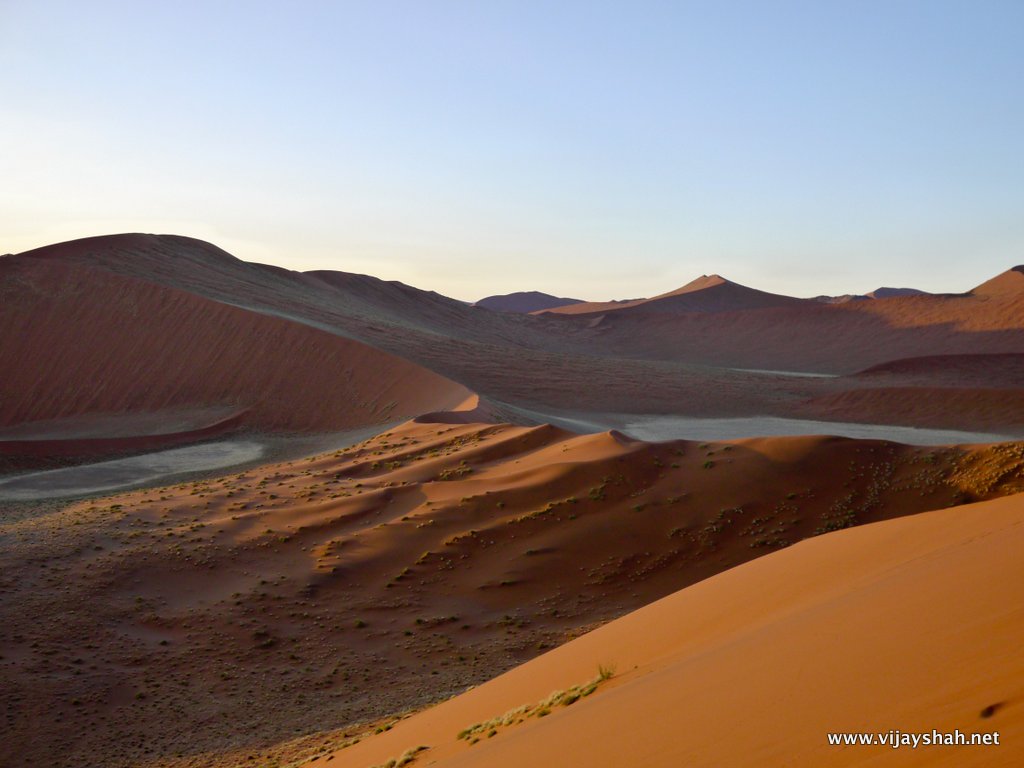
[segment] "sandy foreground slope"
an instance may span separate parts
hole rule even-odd
[[[577,636],[582,632],[743,562],[830,530],[1024,491],[1024,444],[925,448],[827,437],[752,439],[721,443],[643,443],[612,433],[577,436],[552,427],[412,421],[351,448],[228,475],[50,508],[7,506],[0,515],[0,765],[205,766],[286,764],[353,737],[373,724],[466,690]],[[591,659],[562,684],[582,682],[595,671]],[[625,674],[632,657],[607,658]]]
[[[1019,641],[1024,634],[1024,496],[947,509],[832,533],[724,572],[626,616],[452,700],[394,725],[392,729],[322,758],[316,764],[365,768],[425,745],[412,762],[418,766],[861,766],[1010,766],[1024,764],[1024,658]],[[826,734],[837,731],[886,732],[895,729],[905,732],[999,732],[999,746],[830,746]],[[462,730],[591,679],[600,665],[616,667],[616,676],[570,706],[552,706],[549,715],[484,730],[476,743],[456,737]]]

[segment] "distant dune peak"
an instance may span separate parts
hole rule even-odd
[[[870,298],[879,299],[908,296],[923,295],[927,295],[927,292],[915,288],[899,287],[886,287],[882,286],[865,295]]]
[[[717,274],[702,275],[681,287],[661,296],[668,296],[684,294],[715,287],[721,285],[737,285]]]
[[[589,302],[556,308],[550,311],[562,314],[593,314],[602,312],[652,314],[709,313],[741,311],[802,304],[805,300],[758,290],[729,280],[718,274],[704,274],[679,288],[649,298],[603,302]]]
[[[212,243],[193,237],[171,234],[131,233],[116,233],[74,239],[57,243],[26,251],[19,255],[47,256],[54,255],[65,257],[73,255],[82,255],[119,248],[124,249],[152,248],[163,243],[204,250],[227,256],[233,259],[237,259]]]
[[[974,288],[970,293],[974,295],[1000,295],[1024,293],[1024,265],[1017,265]]]
[[[839,304],[855,301],[859,301],[906,297],[911,296],[929,296],[933,294],[919,289],[904,287],[887,287],[883,286],[865,294],[821,295],[813,297],[812,300],[820,303]]]
[[[718,274],[701,275],[701,276],[675,290],[647,300],[644,304],[646,308],[652,310],[658,307],[658,311],[729,311],[787,305],[804,301],[796,298],[754,289],[727,279]]]
[[[514,292],[513,293],[489,296],[478,301],[473,305],[496,311],[519,313],[528,313],[552,309],[565,306],[584,303],[583,300],[572,298],[558,297],[538,291]]]

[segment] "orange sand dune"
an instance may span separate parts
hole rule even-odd
[[[151,413],[173,408],[223,406],[245,411],[240,424],[266,430],[327,431],[380,423],[455,404],[467,396],[465,388],[405,360],[345,338],[278,317],[253,313],[176,289],[57,259],[15,257],[2,260],[0,328],[9,329],[0,348],[0,426],[94,414]]]
[[[487,684],[393,726],[390,730],[326,757],[332,766],[365,768],[423,746],[413,765],[515,767],[531,764],[597,766],[777,765],[1010,766],[1024,763],[1024,658],[1019,649],[1024,627],[1024,560],[1024,497],[1018,496],[951,510],[938,511],[830,534],[731,570],[676,593],[551,652]],[[618,674],[590,695],[518,723],[482,732],[476,744],[456,737],[461,730],[591,678],[600,664],[616,667]],[[999,733],[999,746],[829,746],[828,732],[889,732],[895,728],[905,733],[959,732]]]
[[[829,530],[1024,491],[1024,444],[930,448],[822,437],[753,439],[722,443],[643,443],[612,432],[580,437],[549,427],[411,422],[346,450],[212,478],[68,505],[4,512],[0,520],[0,607],[0,711],[9,712],[0,764],[81,765],[102,754],[105,765],[226,766],[283,758],[281,742],[298,737],[330,745],[370,723],[462,691],[609,620],[743,562]]]
[[[1024,266],[1016,266],[976,287],[969,292],[973,295],[985,297],[1008,296],[1019,296],[1024,294]]]

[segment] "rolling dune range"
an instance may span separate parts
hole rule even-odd
[[[405,754],[413,765],[630,764],[857,764],[863,753],[822,747],[823,730],[912,728],[929,724],[1019,728],[1020,668],[1009,648],[1019,624],[1020,584],[1013,559],[1024,480],[1024,269],[1016,267],[960,295],[900,295],[831,304],[756,291],[714,275],[649,299],[549,307],[535,314],[489,310],[398,283],[341,272],[297,272],[242,261],[208,243],[178,236],[132,234],[73,240],[0,260],[0,480],[34,470],[226,439],[276,447],[259,466],[194,474],[130,491],[61,501],[0,502],[0,766],[377,766]],[[604,426],[635,416],[804,419],[987,432],[1007,436],[1003,443],[929,447],[822,436],[646,443]],[[459,730],[588,681],[608,663],[617,670],[569,707],[459,740]],[[311,444],[339,447],[297,457]]]

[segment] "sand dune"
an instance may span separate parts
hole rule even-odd
[[[772,307],[803,305],[804,300],[765,292],[749,288],[727,280],[718,275],[703,275],[678,289],[647,299],[606,302],[583,302],[543,310],[554,314],[589,315],[608,312],[657,313],[709,312],[713,313],[760,309]]]
[[[981,284],[970,291],[970,295],[986,297],[1007,296],[1018,297],[1024,294],[1024,266],[1016,266]]]
[[[449,766],[519,766],[527,764],[608,766],[751,765],[890,765],[1011,766],[1024,759],[1023,660],[1018,648],[1024,620],[1019,603],[1024,566],[1018,554],[1024,543],[1024,500],[1016,497],[875,524],[818,538],[713,577],[629,615],[478,688],[332,755],[332,766],[363,766],[381,763],[413,747],[426,746],[414,764]],[[456,737],[462,729],[591,678],[599,665],[614,665],[619,674],[570,706],[554,706],[549,716],[494,728],[474,744]],[[999,732],[1000,746],[838,747],[827,744],[828,732],[886,732],[895,729],[905,732]]]
[[[600,624],[748,560],[824,531],[1024,491],[1024,446],[1016,444],[951,448],[916,448],[888,443],[816,437],[744,440],[727,443],[642,443],[612,432],[578,437],[554,428],[446,422],[410,422],[350,449],[230,475],[31,512],[7,511],[0,533],[10,545],[0,551],[4,613],[0,642],[6,734],[0,757],[7,764],[77,765],[100,753],[108,765],[239,765],[312,752],[382,719],[466,689]],[[302,735],[300,746],[281,744]]]
[[[0,425],[9,426],[95,415],[136,414],[143,419],[166,410],[218,407],[234,410],[234,424],[274,431],[328,431],[391,421],[460,402],[468,393],[463,387],[409,362],[356,341],[281,318],[254,313],[180,290],[57,259],[3,260],[4,301],[0,304],[0,327],[11,330],[0,350],[0,367],[8,373],[0,381]],[[62,447],[51,443],[58,452],[90,448],[84,441]],[[112,435],[91,435],[98,440]]]

